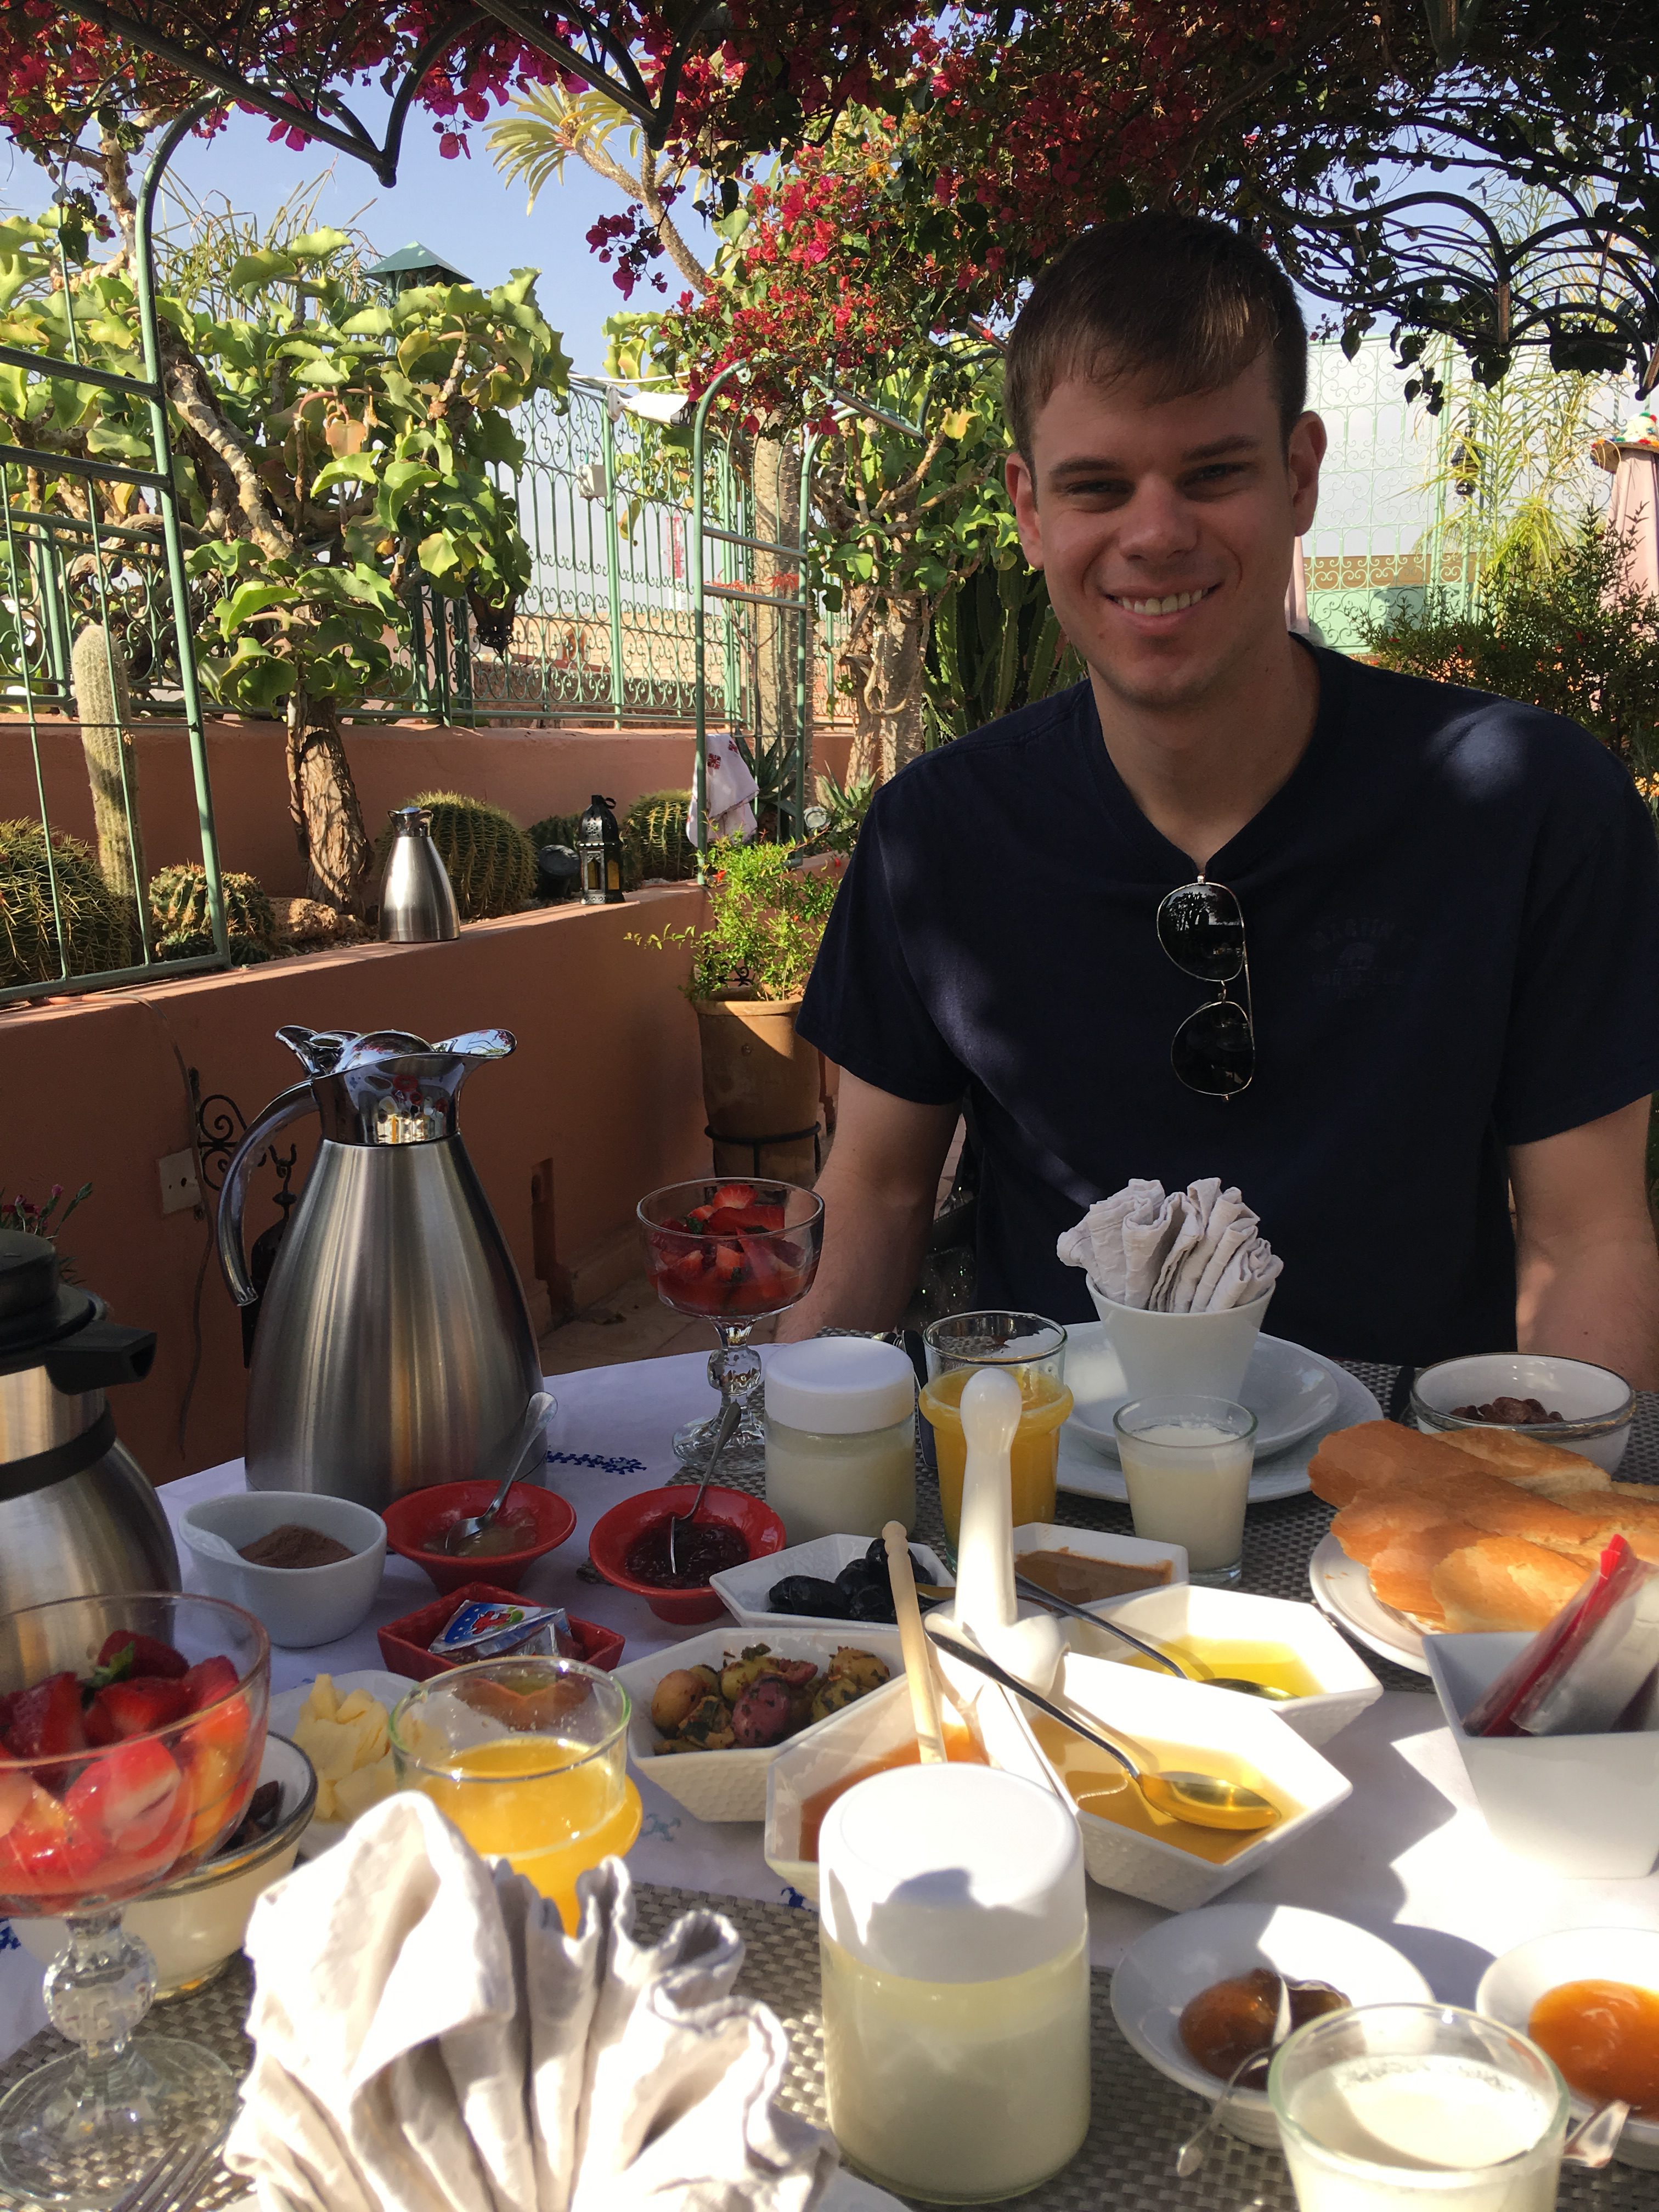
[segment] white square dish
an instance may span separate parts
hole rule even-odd
[[[1024,1554],[1043,1551],[1060,1551],[1131,1567],[1151,1568],[1167,1562],[1170,1571],[1166,1587],[1187,1584],[1188,1575],[1188,1553],[1180,1544],[1152,1541],[1109,1532],[1045,1523],[1025,1523],[1013,1528],[1012,1545],[1017,1569]],[[1146,1593],[1129,1592],[1121,1598],[1098,1600],[1101,1604],[1118,1603]]]
[[[1187,1584],[1109,1601],[1092,1610],[1158,1644],[1189,1638],[1212,1642],[1279,1644],[1294,1652],[1320,1686],[1318,1693],[1272,1702],[1272,1710],[1309,1743],[1316,1747],[1327,1742],[1382,1695],[1382,1686],[1341,1636],[1310,1603],[1277,1599],[1231,1589]],[[1071,1632],[1087,1637],[1089,1632],[1071,1622]]]
[[[665,1674],[702,1664],[718,1668],[726,1653],[736,1658],[746,1646],[764,1641],[780,1659],[811,1659],[822,1670],[842,1646],[872,1651],[886,1663],[895,1678],[903,1674],[897,1632],[880,1624],[842,1623],[821,1627],[792,1621],[775,1633],[756,1633],[738,1625],[719,1626],[615,1670],[614,1679],[627,1690],[633,1706],[629,1729],[629,1756],[638,1775],[650,1779],[696,1818],[708,1822],[762,1821],[766,1814],[768,1770],[781,1753],[819,1735],[886,1691],[878,1692],[781,1743],[769,1747],[659,1754],[654,1748],[659,1738],[651,1717],[652,1694]]]
[[[872,1540],[863,1536],[834,1534],[746,1562],[710,1576],[710,1587],[719,1595],[735,1620],[747,1627],[782,1634],[795,1628],[834,1628],[845,1632],[842,1640],[867,1626],[890,1626],[838,1620],[834,1617],[786,1614],[770,1610],[767,1600],[770,1589],[787,1576],[809,1576],[832,1582],[842,1569],[866,1554]],[[928,1580],[937,1585],[950,1585],[955,1578],[939,1555],[927,1546],[912,1541],[910,1548],[927,1569]]]

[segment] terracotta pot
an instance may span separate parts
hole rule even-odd
[[[795,998],[780,1001],[732,999],[694,1001],[701,1033],[703,1091],[716,1173],[738,1177],[764,1176],[810,1187],[817,1176],[819,1157],[820,1056],[816,1048],[796,1036],[794,1023],[802,1000]]]

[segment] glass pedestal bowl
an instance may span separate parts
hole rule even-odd
[[[52,2025],[78,2050],[41,2066],[0,2100],[0,2181],[26,2199],[95,2208],[111,2203],[163,2152],[181,2141],[209,2141],[230,2118],[235,2078],[212,2052],[169,2036],[133,2037],[155,1993],[155,1966],[145,1946],[123,1931],[121,1907],[200,1864],[240,1820],[258,1775],[265,1734],[270,1646],[253,1616],[222,1600],[159,1593],[62,1599],[0,1616],[0,1916],[63,1917],[68,1944],[46,1975],[45,2002]]]
[[[662,1302],[681,1315],[709,1322],[720,1337],[719,1349],[710,1356],[708,1375],[721,1401],[712,1414],[682,1425],[672,1440],[676,1456],[694,1473],[704,1470],[725,1404],[734,1395],[744,1401],[744,1412],[719,1461],[720,1474],[759,1474],[764,1468],[764,1431],[754,1403],[763,1369],[749,1339],[756,1322],[784,1312],[805,1295],[816,1274],[822,1240],[823,1202],[813,1192],[794,1185],[709,1178],[663,1187],[641,1200],[636,1210],[644,1241],[647,1273]]]

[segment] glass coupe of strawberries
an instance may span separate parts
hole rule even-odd
[[[650,1277],[661,1301],[677,1311],[712,1322],[721,1343],[709,1362],[709,1380],[725,1400],[734,1394],[747,1398],[760,1380],[760,1362],[747,1340],[755,1321],[784,1311],[805,1296],[815,1275],[821,1246],[823,1206],[813,1192],[788,1184],[711,1179],[664,1187],[642,1200],[637,1207]],[[720,1458],[721,1470],[757,1474],[764,1465],[764,1433],[754,1412],[746,1409]],[[705,1463],[720,1418],[715,1415],[684,1425],[673,1440],[680,1460],[698,1468]]]
[[[46,2008],[55,2027],[82,2051],[44,2066],[0,2101],[0,2179],[22,2196],[106,2203],[179,2133],[214,2131],[234,2090],[231,2075],[211,2053],[167,2037],[130,2040],[154,1995],[154,1969],[147,1950],[121,1929],[120,1905],[166,1883],[205,1858],[240,1820],[257,1782],[264,1742],[270,1647],[254,1617],[222,1600],[160,1593],[64,1599],[0,1617],[0,1916],[64,1917],[69,1942],[46,1977]]]

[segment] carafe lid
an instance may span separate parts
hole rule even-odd
[[[88,1292],[61,1284],[58,1253],[47,1240],[22,1232],[0,1231],[0,1355],[50,1346],[93,1317],[94,1301]]]
[[[766,1363],[764,1401],[767,1415],[787,1426],[813,1433],[844,1435],[882,1430],[903,1421],[914,1413],[916,1392],[915,1370],[902,1348],[877,1340],[851,1336],[814,1338],[775,1349]]]

